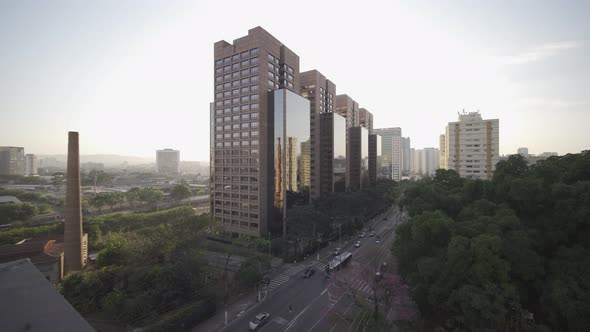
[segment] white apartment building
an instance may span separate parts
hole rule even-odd
[[[446,152],[446,136],[445,134],[441,134],[439,138],[439,168],[443,169],[447,169]]]
[[[439,167],[439,149],[434,148],[430,147],[431,148],[417,149],[413,149],[413,165],[412,174],[415,176],[435,176],[436,171]]]
[[[180,172],[180,151],[171,149],[165,149],[161,150],[156,150],[156,170],[158,174],[168,174],[166,175],[179,174]]]
[[[373,133],[382,136],[382,154],[383,162],[389,166],[388,178],[390,178],[396,181],[400,181],[403,167],[402,162],[402,133],[401,128],[397,127],[387,128],[374,129]]]
[[[445,161],[447,169],[453,169],[463,177],[485,179],[491,179],[494,169],[499,157],[499,119],[488,119],[484,120],[479,112],[464,112],[459,114],[458,122],[449,122],[446,128],[445,139]]]
[[[402,137],[402,153],[401,151],[402,159],[402,172],[401,170],[402,175],[409,175],[410,171],[411,171],[410,166],[410,154],[411,142],[410,137]]]
[[[32,154],[26,154],[25,157],[25,175],[30,176],[39,174],[38,173],[38,159],[36,155]]]

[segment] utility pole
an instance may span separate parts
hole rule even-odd
[[[269,259],[271,256],[271,234],[269,230],[268,234],[269,238],[269,242],[268,249]]]

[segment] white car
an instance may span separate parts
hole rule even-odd
[[[365,233],[363,232],[362,231],[359,235],[360,238],[364,238],[365,237]]]
[[[360,241],[356,241],[354,245],[357,249],[358,248],[361,246],[361,242]]]
[[[270,314],[265,312],[261,313],[259,313],[249,324],[249,329],[250,331],[254,331],[258,329],[268,322]]]
[[[333,252],[333,255],[336,256],[340,254],[342,249],[340,248],[335,248]]]

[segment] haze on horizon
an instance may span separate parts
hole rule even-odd
[[[26,153],[64,154],[67,146],[67,130],[80,130],[81,153],[154,156],[157,149],[172,148],[180,150],[183,160],[209,160],[209,103],[213,98],[213,43],[223,39],[229,42],[246,34],[251,27],[262,26],[301,57],[301,71],[317,69],[336,84],[338,94],[347,93],[374,114],[375,127],[402,127],[403,135],[411,137],[413,147],[438,147],[438,137],[448,122],[456,120],[458,110],[481,111],[483,118],[500,118],[500,154],[515,153],[518,147],[526,146],[532,154],[547,151],[574,153],[589,148],[590,87],[590,1],[553,2],[528,0],[517,2],[481,1],[416,1],[406,2],[376,1],[327,3],[306,0],[284,8],[293,11],[287,15],[275,1],[244,2],[192,1],[117,1],[83,2],[59,0],[48,2],[26,1],[0,1],[0,117],[2,121],[0,145],[24,146]]]

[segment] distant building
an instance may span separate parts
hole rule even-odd
[[[346,188],[347,154],[346,143],[346,119],[342,116],[336,113],[320,113],[321,121],[321,129],[320,133],[321,149],[321,193],[340,192],[344,192]]]
[[[0,314],[2,318],[1,327],[2,331],[76,331],[80,332],[95,331],[93,327],[82,317],[46,279],[44,275],[27,258],[0,264]]]
[[[351,128],[360,126],[359,117],[359,104],[353,99],[349,96],[345,94],[341,94],[336,96],[336,101],[335,112],[346,119],[346,150],[347,158],[346,173],[345,180],[346,188],[349,188],[351,179],[350,180],[351,161],[352,163],[351,155],[350,132]]]
[[[368,129],[369,134],[373,134],[373,114],[364,108],[360,108],[359,111],[359,125],[365,128]]]
[[[382,157],[384,163],[388,164],[389,168],[387,177],[396,181],[400,181],[401,179],[403,161],[402,146],[402,130],[398,127],[391,128],[374,129],[373,133],[380,135],[382,138]]]
[[[156,150],[156,169],[158,174],[172,175],[180,173],[180,151],[171,149],[165,149],[161,150]]]
[[[544,152],[539,155],[541,157],[545,157],[547,158],[553,156],[558,156],[558,153],[556,152]]]
[[[528,158],[529,154],[528,148],[524,147],[521,147],[517,149],[517,153],[521,155],[526,158],[527,156]]]
[[[411,142],[410,137],[402,137],[401,141],[402,143],[401,150],[402,164],[401,171],[402,175],[409,175],[410,171],[410,156]]]
[[[480,112],[464,112],[459,114],[459,118],[457,122],[449,122],[446,128],[445,152],[446,166],[447,169],[453,169],[463,177],[486,179],[491,179],[499,156],[499,119],[482,119]]]
[[[370,134],[369,137],[369,183],[373,185],[378,181],[376,180],[385,176],[382,172],[382,167],[381,169],[382,161],[382,147],[381,149],[382,140],[381,136],[376,134]]]
[[[23,147],[0,146],[0,175],[25,175],[25,156]]]
[[[442,133],[439,137],[439,168],[444,169],[448,168],[447,167],[446,152],[446,135]]]
[[[354,127],[350,129],[350,160],[351,158],[350,167],[350,176],[349,189],[353,191],[361,191],[369,185],[369,136],[367,128],[358,126],[360,127]]]
[[[38,159],[36,155],[32,154],[27,154],[25,157],[25,175],[28,176],[37,175],[38,173]]]

